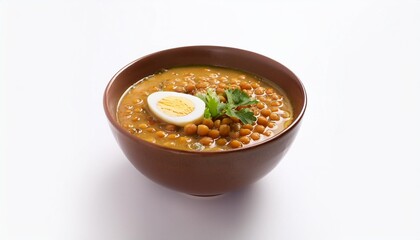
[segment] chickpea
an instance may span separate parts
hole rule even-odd
[[[247,93],[248,96],[252,96],[253,91],[251,90],[253,89],[248,89],[250,90],[242,90],[246,93]]]
[[[188,124],[184,126],[184,133],[187,135],[193,135],[197,133],[197,126],[194,124]]]
[[[265,131],[265,127],[262,125],[258,125],[255,127],[255,131],[258,133],[263,133]]]
[[[219,87],[217,88],[216,89],[216,93],[219,94],[224,94],[225,90],[224,88]]]
[[[244,144],[248,144],[250,142],[250,138],[247,136],[242,136],[239,140]]]
[[[148,124],[151,125],[155,125],[156,123],[155,119],[152,117],[148,117]]]
[[[269,88],[266,90],[266,94],[273,94],[274,92],[275,91],[271,88]]]
[[[179,137],[179,134],[175,134],[174,133],[170,134],[166,137],[169,139],[175,139]]]
[[[252,130],[253,128],[254,127],[250,124],[246,124],[242,126],[243,129],[247,129]]]
[[[224,138],[220,138],[216,140],[216,144],[220,146],[223,146],[227,144],[227,140]]]
[[[239,85],[242,90],[246,89],[249,90],[247,89],[252,89],[251,83],[250,85],[248,82],[241,82]]]
[[[182,144],[185,144],[189,142],[191,140],[189,138],[185,137],[179,137],[178,141]]]
[[[234,148],[238,148],[242,146],[242,143],[240,141],[236,140],[232,140],[229,145],[230,145],[230,147]]]
[[[176,92],[185,93],[186,92],[185,87],[179,86],[177,86],[175,90]]]
[[[259,109],[263,109],[265,107],[264,103],[260,102],[257,103],[257,108]]]
[[[145,129],[146,131],[151,133],[156,132],[156,129],[152,127],[149,127]]]
[[[241,122],[240,121],[240,119],[235,117],[231,117],[232,122],[237,123]]]
[[[166,136],[166,133],[163,131],[157,131],[156,134],[157,137],[162,138]]]
[[[222,124],[219,129],[221,137],[222,136],[228,136],[230,132],[230,126],[226,124]]]
[[[271,112],[271,110],[266,108],[267,109],[262,109],[261,112],[262,115],[266,117],[269,116],[270,116]]]
[[[239,106],[235,109],[239,111],[240,110],[247,108],[247,106]],[[232,116],[231,118],[233,118]]]
[[[208,118],[207,118],[203,120],[202,123],[203,124],[207,126],[209,128],[213,128],[214,123],[213,123],[212,119]]]
[[[226,98],[224,96],[220,95],[218,95],[220,102],[226,102]]]
[[[262,102],[267,102],[267,98],[265,96],[259,95],[260,96],[256,96],[256,99]]]
[[[275,106],[271,106],[273,107],[270,107],[270,110],[273,112],[275,112],[279,111],[279,108]]]
[[[269,122],[267,126],[270,128],[276,127],[274,126],[277,125],[273,122]]]
[[[208,134],[208,136],[214,139],[219,137],[220,133],[219,134],[219,130],[218,130],[212,129],[214,130],[210,130]]]
[[[260,138],[260,134],[256,132],[253,133],[249,136],[254,140],[259,140]]]
[[[197,134],[201,136],[205,136],[207,135],[209,131],[209,127],[203,124],[199,124],[201,125],[198,125],[197,130]]]
[[[209,146],[213,141],[214,140],[210,137],[204,137],[199,140],[199,141],[202,145],[207,146]]]
[[[195,85],[191,84],[188,84],[185,88],[186,92],[190,93],[194,91],[195,89]]]
[[[257,120],[257,123],[260,125],[267,126],[268,122],[268,121],[265,117],[261,116],[259,116]]]
[[[231,124],[231,129],[234,131],[239,131],[241,128],[241,124],[239,123],[233,123],[235,124]]]
[[[280,119],[279,115],[275,113],[271,113],[270,115],[270,119],[276,121]]]
[[[235,77],[231,79],[231,83],[236,84],[234,85],[238,85],[241,81]]]
[[[268,130],[263,133],[265,136],[271,136],[273,132]]]
[[[165,130],[170,131],[176,131],[177,130],[177,126],[172,124],[168,124],[165,126]]]
[[[239,136],[239,132],[231,132],[230,131],[229,136],[231,139],[235,139],[239,138],[240,134]]]
[[[252,83],[251,84],[251,85],[254,89],[259,87],[260,85],[258,83],[254,82]]]
[[[251,134],[251,130],[249,129],[240,129],[240,132],[239,132],[241,136],[245,136]]]
[[[272,101],[270,105],[273,106],[280,106],[281,105],[280,102],[276,101],[273,101],[273,103]]]
[[[221,123],[224,124],[228,124],[232,123],[232,120],[229,118],[223,118]]]
[[[209,85],[209,83],[207,82],[200,82],[195,86],[198,88],[207,88]]]
[[[221,123],[222,122],[218,119],[219,120],[215,120],[214,123],[213,127],[215,128],[219,128]]]
[[[256,88],[254,92],[256,95],[260,95],[264,94],[264,88],[260,87]]]

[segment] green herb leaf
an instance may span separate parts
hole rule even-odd
[[[208,108],[206,106],[204,114],[204,118],[211,118],[212,117],[210,112]]]
[[[237,107],[242,106],[247,106],[258,103],[258,101],[250,98],[246,93],[238,89],[230,90],[224,90],[227,98],[227,103],[222,103],[219,98],[214,89],[210,89],[204,94],[198,94],[197,96],[205,102],[206,108],[204,114],[204,118],[216,118],[221,116],[226,115],[230,117],[234,117],[239,119],[245,124],[251,124],[255,122],[256,118],[251,110],[247,108],[243,108],[240,110],[236,110]]]
[[[233,89],[235,90],[230,89],[229,90],[225,90],[228,102],[232,104],[236,107],[241,106],[245,106],[258,103],[258,101],[257,100],[253,100],[244,92],[238,89]]]
[[[197,96],[205,102],[206,106],[205,112],[204,115],[205,118],[216,118],[222,115],[223,113],[223,109],[225,108],[225,104],[221,102],[215,91],[213,89],[209,89],[206,94],[198,94]]]
[[[240,119],[244,124],[253,124],[256,120],[256,116],[255,118],[254,113],[247,108],[242,109],[238,111],[232,108],[227,108],[226,115]]]

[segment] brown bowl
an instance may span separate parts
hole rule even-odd
[[[121,69],[111,80],[106,88],[104,95],[104,108],[112,131],[118,143],[126,156],[137,169],[150,179],[166,187],[189,194],[205,196],[216,195],[235,190],[251,184],[260,179],[274,168],[284,156],[296,136],[304,114],[307,100],[305,90],[301,82],[291,71],[281,64],[267,57],[251,52],[239,49],[214,46],[190,46],[166,50],[154,53],[138,59]],[[148,142],[133,136],[119,125],[116,118],[116,113],[118,101],[127,88],[139,80],[162,69],[187,65],[210,65],[238,69],[271,80],[274,84],[278,84],[286,93],[291,101],[294,112],[294,121],[286,130],[259,144],[244,148],[218,152],[194,152],[171,149]]]

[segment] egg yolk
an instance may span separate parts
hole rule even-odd
[[[178,117],[187,115],[194,111],[195,108],[193,102],[185,98],[174,96],[169,96],[163,98],[158,101],[157,105],[160,110],[166,114],[170,116]]]

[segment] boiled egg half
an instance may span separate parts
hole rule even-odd
[[[165,122],[173,124],[179,126],[184,126],[189,123],[195,123],[201,120],[203,117],[205,109],[205,103],[199,98],[195,96],[187,94],[175,92],[165,91],[158,91],[160,92],[155,92],[149,95],[147,99],[148,106],[150,110],[156,117]]]

